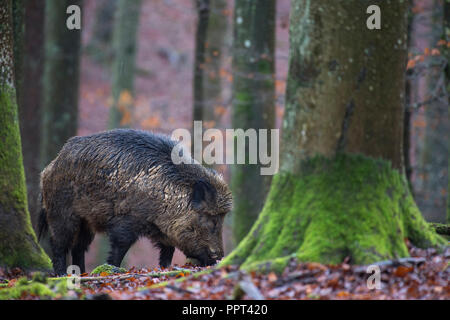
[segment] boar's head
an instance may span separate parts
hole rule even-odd
[[[232,197],[229,188],[219,175],[214,174],[212,179],[205,180],[201,179],[193,182],[190,187],[190,194],[189,199],[184,208],[182,215],[175,219],[172,229],[169,236],[175,238],[176,246],[189,258],[194,258],[200,261],[201,265],[210,265],[214,264],[224,256],[222,237],[222,229],[225,216],[231,209],[232,205]]]

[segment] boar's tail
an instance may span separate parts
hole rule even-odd
[[[41,209],[39,213],[38,220],[38,241],[40,240],[42,236],[46,234],[48,230],[48,225],[46,211],[42,206],[42,195],[39,195],[39,200],[41,205]]]
[[[48,224],[46,216],[46,210],[43,208],[40,209],[38,220],[38,241],[40,240],[42,236],[46,234],[48,230]]]

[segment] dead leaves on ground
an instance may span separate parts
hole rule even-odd
[[[433,249],[424,250],[411,248],[411,258],[401,262],[395,261],[380,264],[381,276],[381,289],[369,289],[366,282],[371,273],[367,273],[367,266],[355,266],[344,263],[337,265],[324,265],[317,263],[298,263],[292,260],[281,276],[273,272],[262,274],[255,272],[248,273],[231,266],[219,269],[203,268],[188,265],[166,269],[156,268],[152,270],[131,268],[126,274],[102,275],[89,278],[87,274],[81,275],[88,281],[82,281],[81,290],[76,293],[78,299],[165,299],[270,299],[450,299],[449,271],[450,249],[439,254]],[[17,268],[8,272],[0,269],[0,283],[5,283],[0,288],[13,286],[17,280],[23,273]],[[38,297],[24,295],[22,299],[38,299]],[[195,275],[201,271],[211,271]]]

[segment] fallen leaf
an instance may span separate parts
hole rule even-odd
[[[397,267],[394,273],[394,275],[398,277],[402,277],[406,276],[409,272],[413,271],[413,267],[412,267],[401,266]]]
[[[270,272],[268,275],[268,281],[271,283],[276,282],[278,279],[277,275],[273,272]]]
[[[350,293],[346,291],[340,291],[335,295],[340,298],[345,298],[350,296]]]

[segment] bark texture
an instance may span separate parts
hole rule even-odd
[[[114,26],[114,18],[117,6],[117,0],[101,0],[95,10],[95,20],[92,33],[92,37],[86,48],[87,51],[95,61],[109,65],[111,61],[112,53],[112,38]]]
[[[24,167],[27,186],[28,204],[33,226],[37,226],[37,214],[39,206],[38,202],[39,186],[39,175],[41,170],[40,161],[41,130],[42,114],[42,97],[44,65],[44,31],[45,3],[35,0],[30,1],[26,1],[26,6],[24,42],[24,52],[22,92],[19,107],[19,120],[21,135]]]
[[[81,8],[83,0],[48,0],[46,4],[45,16],[46,20],[45,31],[45,59],[44,80],[42,124],[41,167],[45,167],[57,154],[67,139],[75,135],[77,131],[78,117],[79,74],[80,58],[81,30],[69,30],[66,26],[66,21],[69,16],[66,11],[70,5],[77,5]]]
[[[204,88],[205,53],[207,44],[207,38],[208,24],[210,12],[210,0],[196,0],[197,12],[197,27],[195,41],[195,51],[194,74],[194,79],[193,83],[194,87],[194,95],[193,118],[195,120],[202,121],[204,118],[205,101],[204,97],[205,93]]]
[[[8,0],[0,0],[0,32],[2,40],[0,48],[0,136],[2,137],[0,147],[0,187],[1,191],[0,196],[0,267],[19,267],[26,270],[37,269],[48,270],[52,267],[49,259],[38,244],[30,222],[30,217],[28,212],[24,171],[22,161],[21,145],[17,109],[16,94],[14,80],[12,10],[12,2]]]
[[[233,61],[232,65],[233,73],[233,99],[232,126],[236,129],[241,128],[245,130],[252,128],[256,130],[263,129],[271,129],[275,127],[274,117],[275,105],[274,76],[275,72],[274,50],[275,40],[275,23],[276,9],[274,0],[254,1],[236,1],[234,16],[234,28]],[[232,165],[232,186],[234,206],[233,211],[233,238],[236,245],[244,238],[257,218],[261,210],[270,186],[271,176],[261,176],[260,171],[260,165],[248,164],[247,158],[246,165]],[[270,146],[271,138],[268,134],[267,145]]]
[[[425,218],[429,221],[444,223],[447,217],[446,191],[448,184],[448,146],[450,126],[448,111],[448,95],[446,95],[445,76],[445,48],[439,47],[439,49],[444,49],[441,56],[427,56],[422,73],[418,70],[413,74],[411,98],[412,105],[421,105],[414,108],[411,120],[412,128],[411,150],[412,166],[412,190],[417,204]],[[435,48],[437,43],[443,37],[444,23],[443,1],[435,0],[422,1],[414,1],[415,6],[421,7],[423,11],[414,15],[412,41],[415,47],[421,51],[427,48]],[[423,122],[422,126],[414,125]]]
[[[228,5],[226,0],[215,0],[210,3],[210,8],[207,33],[206,37],[205,60],[205,64],[203,82],[204,95],[203,96],[204,102],[203,121],[215,121],[216,127],[221,118],[215,111],[218,106],[223,107],[224,103],[223,98],[223,87],[224,83],[222,81],[221,72],[223,65],[226,48],[227,37],[229,29],[229,25],[227,13],[228,11]]]
[[[23,78],[23,63],[24,61],[23,56],[24,34],[24,13],[25,11],[24,0],[16,0],[12,2],[13,22],[14,44],[14,58],[15,82],[17,101],[20,106],[21,100],[21,90]]]
[[[137,41],[136,41],[139,23],[141,0],[130,1],[124,0],[118,0],[114,27],[113,36],[113,53],[114,55],[112,69],[112,84],[113,106],[111,107],[109,119],[109,128],[128,127],[132,124],[134,85],[136,56],[137,50]]]

